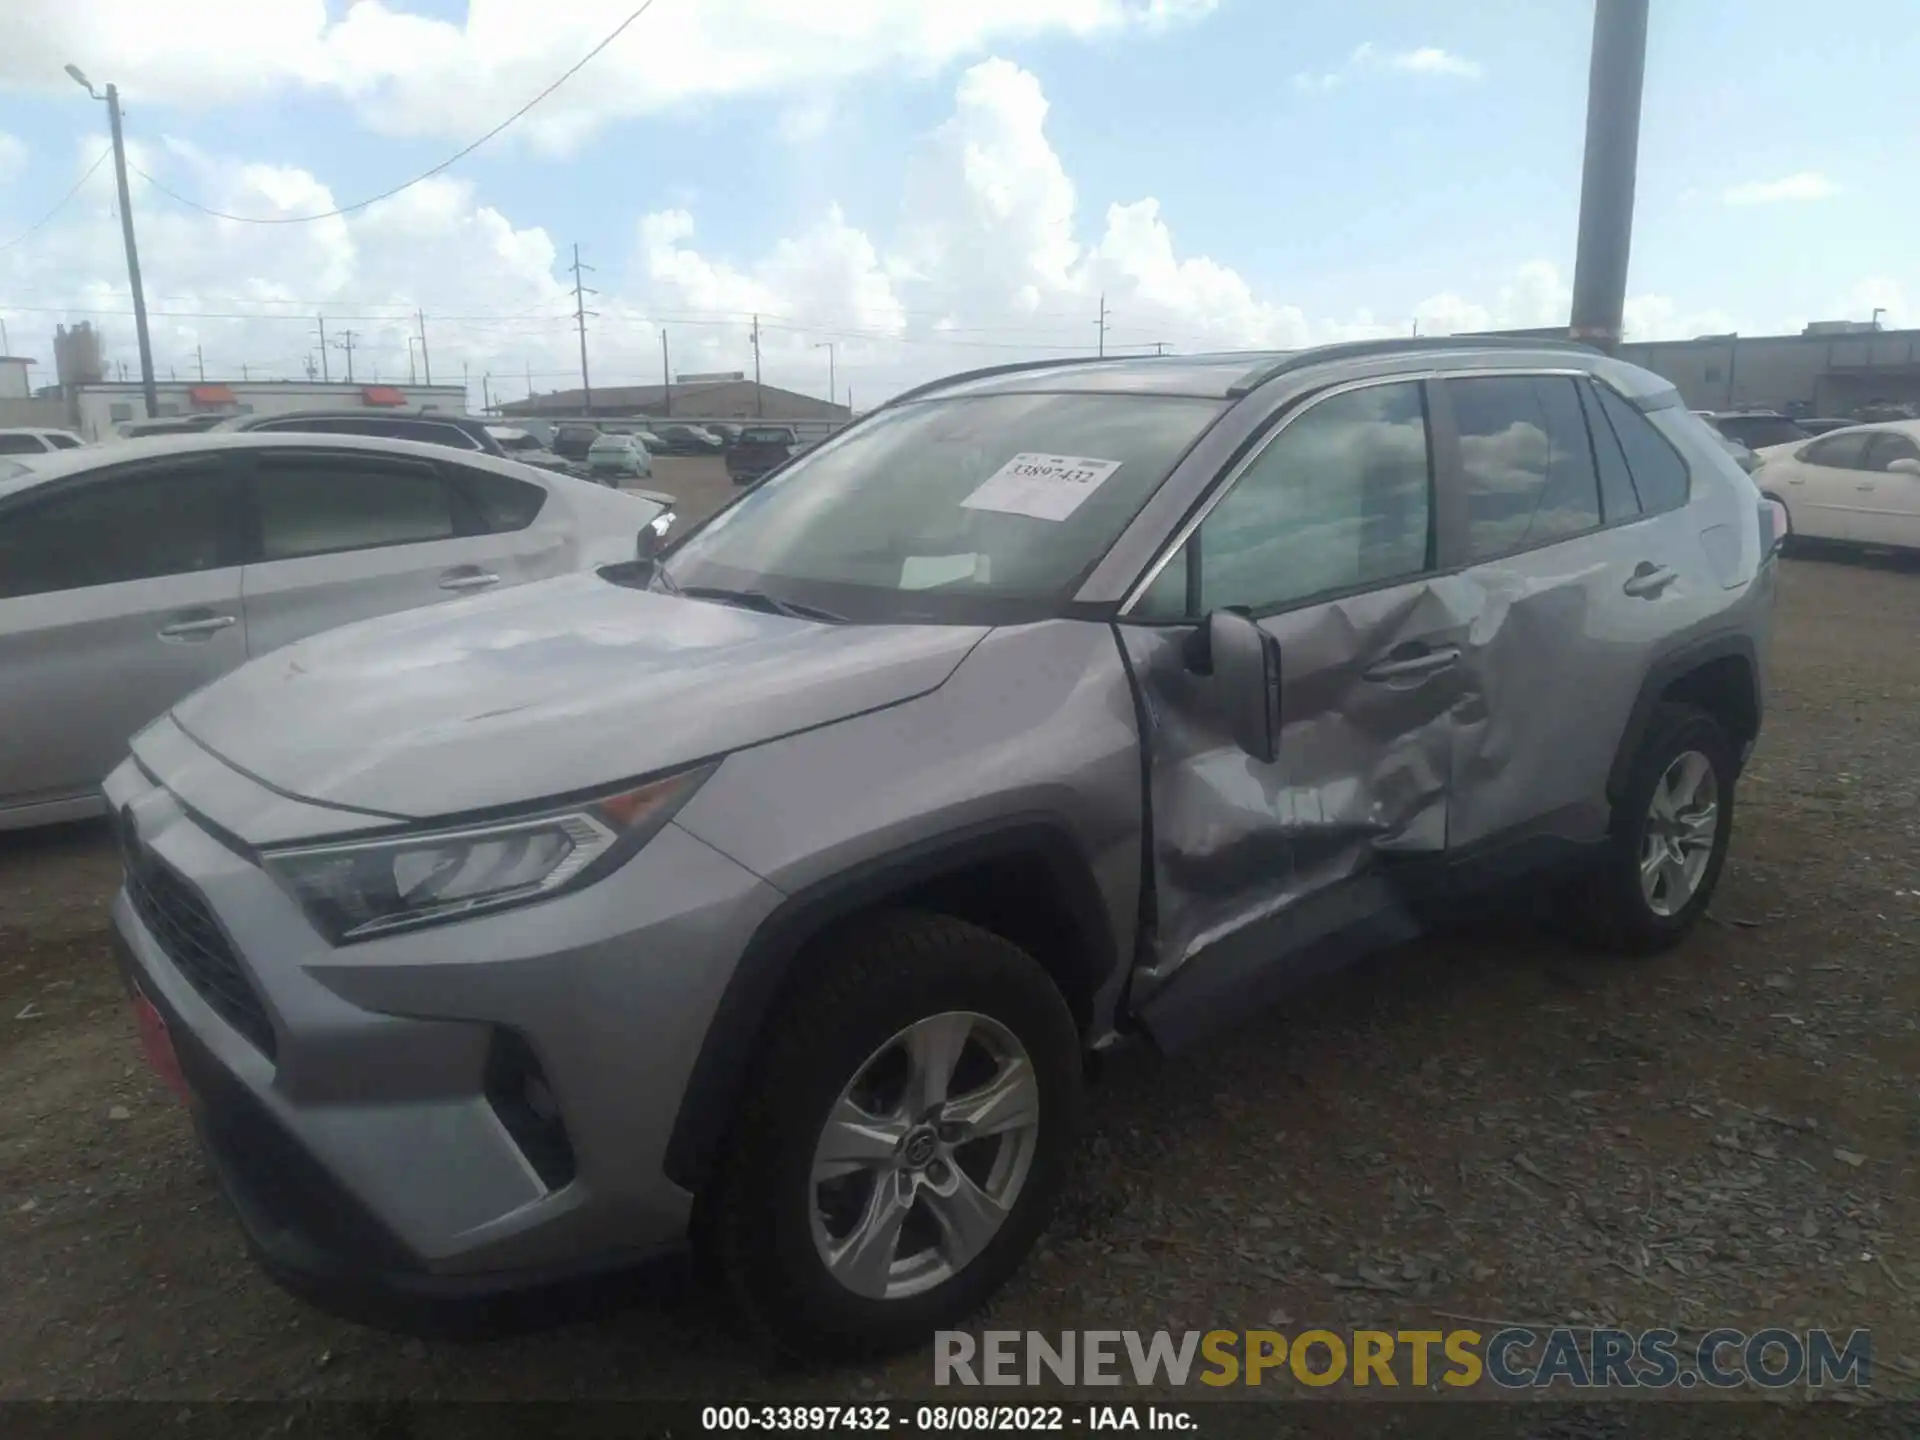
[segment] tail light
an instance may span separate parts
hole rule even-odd
[[[1788,512],[1783,504],[1769,497],[1761,497],[1758,509],[1762,554],[1769,557],[1778,553],[1783,547],[1790,533]]]

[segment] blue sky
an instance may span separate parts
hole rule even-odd
[[[974,0],[964,21],[898,0],[823,9],[799,0],[656,0],[655,9],[523,126],[452,170],[452,181],[341,226],[225,227],[136,185],[150,292],[189,317],[156,326],[156,345],[289,369],[303,352],[295,308],[380,316],[412,303],[451,316],[444,350],[553,388],[568,368],[560,260],[576,240],[596,272],[607,378],[653,378],[663,322],[691,363],[739,364],[748,310],[777,316],[769,379],[814,373],[827,340],[873,397],[912,378],[1037,348],[1090,344],[1099,292],[1113,309],[1113,344],[1272,344],[1384,330],[1563,321],[1574,250],[1591,8],[1578,0],[1461,4],[1367,0],[1317,7],[1252,0]],[[375,192],[443,158],[562,71],[632,7],[622,1],[365,0],[354,15],[338,0],[9,0],[0,45],[0,246],[44,215],[98,150],[102,117],[58,70],[66,58],[123,87],[137,159],[179,193],[251,215],[308,213]],[[1755,333],[1887,307],[1889,323],[1920,323],[1909,186],[1920,135],[1910,112],[1920,44],[1910,0],[1846,0],[1819,13],[1780,0],[1654,0],[1647,73],[1628,327],[1645,338],[1729,328]],[[0,319],[31,337],[94,310],[113,341],[130,329],[104,171],[40,232],[0,253]],[[376,319],[372,343],[403,368],[403,339]],[[1114,227],[1107,207],[1157,202]]]

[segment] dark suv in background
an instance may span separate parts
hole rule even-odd
[[[438,411],[314,410],[265,415],[235,417],[214,428],[226,431],[304,432],[330,434],[354,434],[415,441],[461,450],[477,451],[500,458],[511,458],[483,419]]]
[[[737,486],[749,484],[786,462],[796,451],[798,443],[795,431],[789,426],[750,426],[744,428],[725,456],[728,475]]]

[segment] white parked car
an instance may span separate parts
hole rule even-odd
[[[360,436],[251,432],[156,438],[89,446],[25,463],[0,462],[0,831],[99,813],[98,784],[124,754],[131,735],[192,691],[252,657],[336,625],[634,558],[644,532],[651,543],[671,522],[667,497],[610,490],[583,480],[440,446]]]
[[[620,478],[652,478],[651,455],[645,444],[633,433],[603,433],[592,442],[586,458],[588,469],[596,477],[606,477],[608,483],[617,484]]]
[[[19,456],[32,457],[81,447],[84,442],[79,435],[64,429],[36,427],[0,428],[0,456]]]
[[[1753,479],[1764,495],[1780,503],[1787,512],[1791,535],[1865,545],[1920,549],[1920,419],[1851,426],[1799,443],[1767,448]]]

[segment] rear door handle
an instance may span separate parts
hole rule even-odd
[[[499,583],[500,577],[496,574],[485,572],[453,572],[444,575],[439,582],[439,589],[456,592],[482,589]]]
[[[1371,682],[1382,683],[1423,678],[1453,666],[1459,658],[1459,649],[1450,647],[1434,649],[1421,645],[1416,649],[1412,647],[1399,647],[1387,657],[1363,672],[1363,678]]]
[[[1677,572],[1670,568],[1643,562],[1623,585],[1623,593],[1634,598],[1656,598],[1672,583],[1678,578]]]
[[[162,627],[157,633],[161,639],[195,639],[207,636],[236,624],[237,618],[230,615],[213,615],[193,619],[176,621]]]

